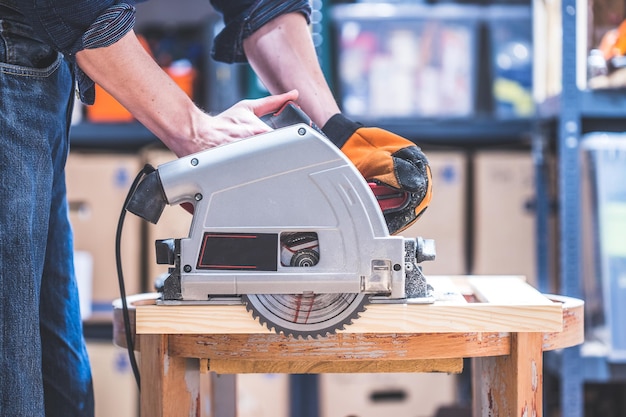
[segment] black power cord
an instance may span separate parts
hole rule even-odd
[[[122,209],[118,223],[116,234],[115,250],[116,256],[116,264],[119,288],[122,304],[122,308],[127,349],[131,366],[138,387],[140,390],[140,376],[134,349],[134,343],[131,326],[125,288],[121,257],[121,243],[122,231],[126,213],[126,208],[138,185],[143,177],[155,171],[155,168],[148,164],[146,164],[136,177],[130,188]]]

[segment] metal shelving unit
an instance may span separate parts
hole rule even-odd
[[[585,91],[581,91],[579,95],[580,101],[580,113],[583,118],[626,118],[626,94],[624,89],[617,90],[607,90]]]
[[[142,146],[159,142],[157,138],[146,128],[138,122],[122,123],[98,123],[82,122],[71,127],[70,138],[73,147],[96,149],[132,150],[141,148]]]
[[[360,121],[367,125],[374,125],[394,132],[418,143],[454,146],[473,145],[500,145],[514,143],[528,142],[532,134],[534,121],[530,119],[497,120],[486,118],[444,120],[443,119],[399,120],[380,120],[369,122],[365,120]],[[130,149],[137,149],[149,144],[159,143],[158,139],[139,122],[123,123],[95,123],[83,122],[72,127],[71,136],[73,145],[81,148]]]
[[[578,9],[577,0],[562,0],[561,8],[563,41],[562,48],[562,91],[560,95],[539,104],[539,124],[554,126],[547,131],[556,135],[556,149],[558,165],[559,253],[553,255],[558,258],[560,275],[558,293],[583,299],[582,286],[583,281],[580,190],[582,177],[581,166],[581,142],[584,134],[601,129],[605,131],[626,131],[626,90],[580,90],[577,84],[577,42],[587,42],[577,31],[577,14],[587,12]],[[547,369],[558,374],[560,382],[560,408],[562,417],[583,417],[585,409],[583,393],[585,382],[603,382],[626,381],[626,365],[609,361],[600,353],[590,354],[590,341],[583,345],[567,349],[555,354],[547,355],[546,362]],[[539,134],[534,140],[533,144],[541,164],[551,146],[546,134]],[[542,192],[543,200],[538,203],[539,209],[537,219],[538,225],[545,224],[550,209],[546,194]],[[537,169],[537,190],[546,190],[547,178],[543,170]],[[537,249],[540,261],[545,256],[546,239],[539,238]],[[548,271],[544,263],[537,266],[541,282],[546,282]]]
[[[455,146],[473,145],[471,146],[500,145],[526,142],[530,140],[533,130],[534,120],[524,118],[504,120],[500,120],[493,118],[484,117],[469,119],[423,119],[407,121],[379,120],[370,123],[366,120],[361,120],[361,123],[374,125],[393,132],[420,144],[429,144]]]
[[[561,276],[559,293],[578,298],[582,296],[579,283],[581,282],[581,253],[579,189],[580,185],[579,143],[581,136],[580,92],[576,84],[576,4],[574,0],[562,0],[563,51],[562,64],[562,79],[561,108],[557,123],[558,177],[560,208],[559,224],[560,228],[560,270]],[[563,416],[574,417],[583,417],[584,406],[583,391],[583,380],[580,359],[580,346],[563,350],[561,365],[561,411]]]

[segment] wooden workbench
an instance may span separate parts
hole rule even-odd
[[[136,348],[140,353],[141,389],[141,417],[211,416],[211,373],[224,374],[259,373],[462,372],[463,358],[473,358],[473,416],[542,416],[542,400],[543,352],[583,343],[583,302],[576,299],[542,295],[518,277],[428,277],[429,282],[435,289],[437,301],[429,305],[373,304],[351,325],[334,335],[318,339],[296,339],[274,334],[254,320],[243,306],[157,306],[151,293],[128,298]],[[115,305],[115,343],[125,345],[120,300]]]

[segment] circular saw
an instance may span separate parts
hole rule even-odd
[[[162,305],[178,304],[243,303],[259,322],[275,332],[295,337],[323,337],[341,330],[359,317],[369,303],[392,302],[432,302],[431,289],[421,271],[420,262],[434,259],[434,244],[431,240],[390,235],[375,192],[345,155],[311,125],[299,123],[250,138],[183,157],[161,165],[141,180],[128,199],[127,210],[155,224],[166,205],[192,205],[193,218],[188,236],[158,240],[156,244],[157,263],[170,264],[169,273],[160,287]]]

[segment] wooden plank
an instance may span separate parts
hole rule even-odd
[[[340,333],[385,333],[389,334],[406,333],[485,332],[557,332],[562,330],[562,312],[560,303],[553,303],[518,277],[467,278],[472,288],[487,302],[468,303],[458,295],[440,300],[428,305],[410,304],[371,304],[352,325],[348,326]],[[271,332],[254,320],[242,305],[219,306],[178,305],[172,306],[143,305],[137,307],[136,316],[137,334],[267,334]],[[433,288],[445,288],[450,285],[448,279],[432,279]]]
[[[452,304],[436,303],[431,305],[377,304],[369,305],[357,320],[340,332],[345,333],[428,333],[463,332],[531,332],[560,331],[562,327],[562,315],[561,306],[556,303],[543,303],[539,305],[504,305],[488,303]],[[243,306],[140,306],[136,310],[137,334],[267,334],[271,332],[252,318]]]
[[[559,331],[562,327],[562,314],[560,305],[555,304],[529,305],[505,305],[490,303],[446,304],[437,302],[430,305],[370,305],[361,317],[343,331],[347,333],[425,333],[458,332],[530,332]]]
[[[554,304],[536,289],[526,283],[524,278],[520,277],[482,276],[473,276],[467,279],[475,295],[483,302],[498,305],[506,305],[515,306],[530,305],[534,306],[549,305]]]
[[[433,372],[448,373],[460,373],[463,369],[463,358],[447,358],[445,359],[411,360],[379,361],[381,360],[359,361],[342,360],[338,361],[312,361],[302,360],[298,361],[282,360],[219,360],[221,359],[211,360],[209,366],[211,371],[221,374],[268,373],[302,374],[341,373],[429,373]]]
[[[294,339],[275,334],[223,335],[216,334],[198,335],[187,335],[181,334],[169,336],[169,351],[171,355],[188,357],[207,358],[211,360],[226,360],[313,361],[318,362],[344,360],[380,361],[393,360],[438,359],[501,355],[510,353],[510,335],[506,333],[467,333],[437,334],[408,334],[389,335],[337,334],[321,339]]]
[[[468,288],[466,279],[458,280],[451,276],[437,276],[435,277],[429,277],[428,280],[433,288],[434,296],[440,304],[446,303],[449,304],[467,304],[464,294],[465,290]]]
[[[542,333],[518,333],[511,336],[511,355],[497,357],[481,358],[472,359],[473,399],[473,417],[492,416],[542,416],[542,410],[543,370]]]

